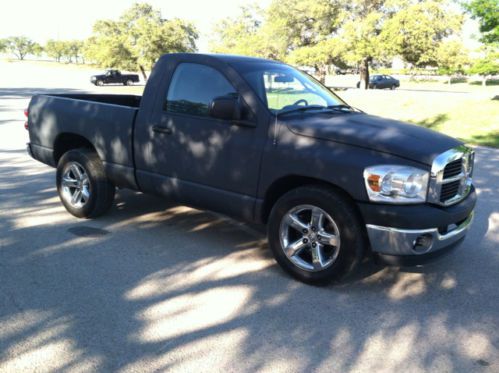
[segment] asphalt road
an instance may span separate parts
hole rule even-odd
[[[52,71],[28,71],[20,78],[14,77],[11,67],[0,66],[0,372],[99,371],[211,371],[248,372],[261,371],[284,372],[499,372],[499,150],[478,148],[475,181],[479,194],[474,225],[461,248],[440,261],[418,268],[381,267],[367,261],[356,276],[344,284],[320,288],[303,285],[287,277],[271,259],[263,234],[249,227],[211,213],[171,205],[160,199],[122,190],[111,213],[97,220],[79,220],[66,213],[59,202],[54,185],[55,171],[30,159],[25,153],[26,133],[22,127],[22,111],[32,93],[48,88],[90,89],[81,71],[62,78]]]

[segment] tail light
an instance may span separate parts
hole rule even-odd
[[[24,124],[24,127],[27,131],[29,127],[28,120],[28,116],[29,114],[28,109],[24,109],[24,114],[26,118],[26,120]]]

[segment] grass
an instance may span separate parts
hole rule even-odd
[[[499,100],[492,100],[493,96],[487,92],[486,94],[467,94],[438,92],[396,91],[392,92],[382,91],[370,91],[351,90],[340,93],[342,97],[350,104],[372,114],[413,123],[458,138],[467,143],[486,146],[499,147]]]

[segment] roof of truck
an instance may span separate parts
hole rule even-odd
[[[207,53],[175,53],[170,55],[187,56],[205,56],[215,58],[228,63],[254,62],[277,63],[281,63],[283,62],[273,60],[255,57],[246,56],[238,55],[225,54]]]

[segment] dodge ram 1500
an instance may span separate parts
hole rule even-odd
[[[80,218],[94,218],[106,212],[112,204],[116,187],[132,189],[165,197],[179,203],[215,211],[243,220],[267,225],[269,245],[277,262],[290,274],[303,281],[317,283],[339,279],[354,268],[368,252],[388,262],[421,262],[444,253],[462,241],[471,223],[476,196],[472,182],[474,152],[460,141],[421,127],[369,115],[352,107],[314,79],[290,66],[279,62],[238,56],[191,54],[170,54],[159,58],[141,97],[130,95],[55,94],[33,96],[28,109],[29,151],[33,158],[57,168],[56,181],[60,199],[70,213]]]

